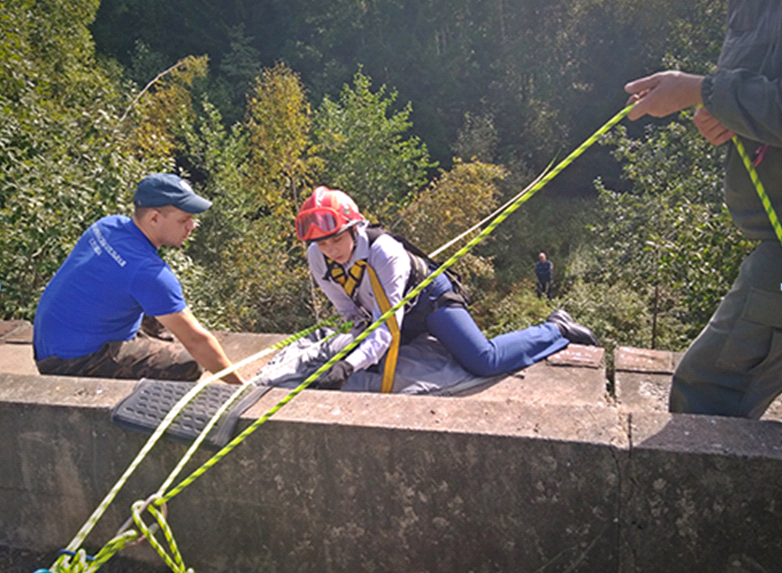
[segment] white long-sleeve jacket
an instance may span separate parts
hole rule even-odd
[[[404,293],[411,271],[410,259],[403,245],[388,234],[381,235],[370,245],[365,229],[366,224],[360,224],[355,229],[356,244],[350,260],[343,266],[346,272],[359,260],[365,260],[374,270],[391,305],[395,305],[404,297]],[[316,244],[309,245],[307,253],[309,266],[317,283],[335,307],[344,320],[361,320],[366,318],[367,313],[371,314],[372,321],[378,319],[382,314],[375,298],[368,274],[366,272],[356,290],[355,301],[349,297],[341,285],[330,279],[327,275],[328,269],[325,257]],[[390,346],[392,337],[387,325],[382,325],[361,342],[345,359],[356,369],[361,370],[379,362]],[[404,317],[404,307],[394,314],[401,331]]]

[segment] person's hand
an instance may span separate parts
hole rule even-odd
[[[631,95],[626,104],[636,104],[628,115],[628,119],[635,120],[645,115],[656,117],[663,117],[693,106],[702,104],[701,87],[703,76],[683,73],[678,71],[664,71],[625,84],[625,91]]]
[[[371,318],[358,318],[353,320],[353,324],[350,331],[351,336],[354,338],[356,337],[367,328],[372,321]]]
[[[339,390],[350,375],[353,373],[354,369],[350,363],[344,360],[340,360],[333,365],[329,370],[309,386],[314,389],[333,390]]]
[[[716,146],[721,145],[731,140],[736,133],[722,125],[707,109],[700,107],[696,111],[692,120],[701,134],[711,143]]]
[[[228,384],[237,385],[243,385],[247,383],[238,373],[234,372],[223,377],[221,381]]]

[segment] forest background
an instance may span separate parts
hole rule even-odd
[[[130,214],[134,185],[149,171],[174,171],[190,179],[197,191],[215,202],[185,247],[161,252],[182,280],[187,300],[200,320],[211,329],[291,333],[331,314],[326,301],[314,290],[292,223],[299,204],[317,183],[344,189],[356,199],[364,213],[430,251],[465,230],[524,187],[554,159],[561,159],[625,105],[624,82],[667,67],[704,74],[714,68],[723,35],[727,0],[329,0],[0,0],[0,316],[32,319],[41,292],[81,234],[96,218],[116,212]],[[593,330],[609,350],[618,345],[681,350],[697,335],[736,276],[741,259],[752,247],[731,225],[721,195],[722,149],[711,147],[697,134],[687,112],[658,121],[624,122],[530,200],[458,266],[474,297],[473,315],[488,336],[538,323],[560,305]],[[555,263],[554,301],[536,298],[533,267],[541,250]]]

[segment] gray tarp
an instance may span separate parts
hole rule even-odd
[[[478,377],[468,372],[455,361],[450,353],[433,337],[423,334],[409,344],[401,346],[394,380],[393,393],[408,394],[455,395],[482,385],[487,385],[503,377]],[[292,389],[296,387],[353,339],[351,334],[338,334],[330,339],[324,340],[335,331],[327,329],[320,330],[285,347],[266,365],[257,373],[252,382],[259,385],[267,385]],[[383,365],[382,361],[376,372],[365,370],[355,372],[344,384],[342,391],[365,392],[381,392]]]

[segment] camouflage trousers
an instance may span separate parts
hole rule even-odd
[[[180,343],[158,339],[139,331],[136,337],[129,341],[115,341],[107,342],[95,353],[71,359],[61,359],[53,356],[36,362],[40,374],[129,379],[149,378],[163,380],[196,381],[204,371]]]

